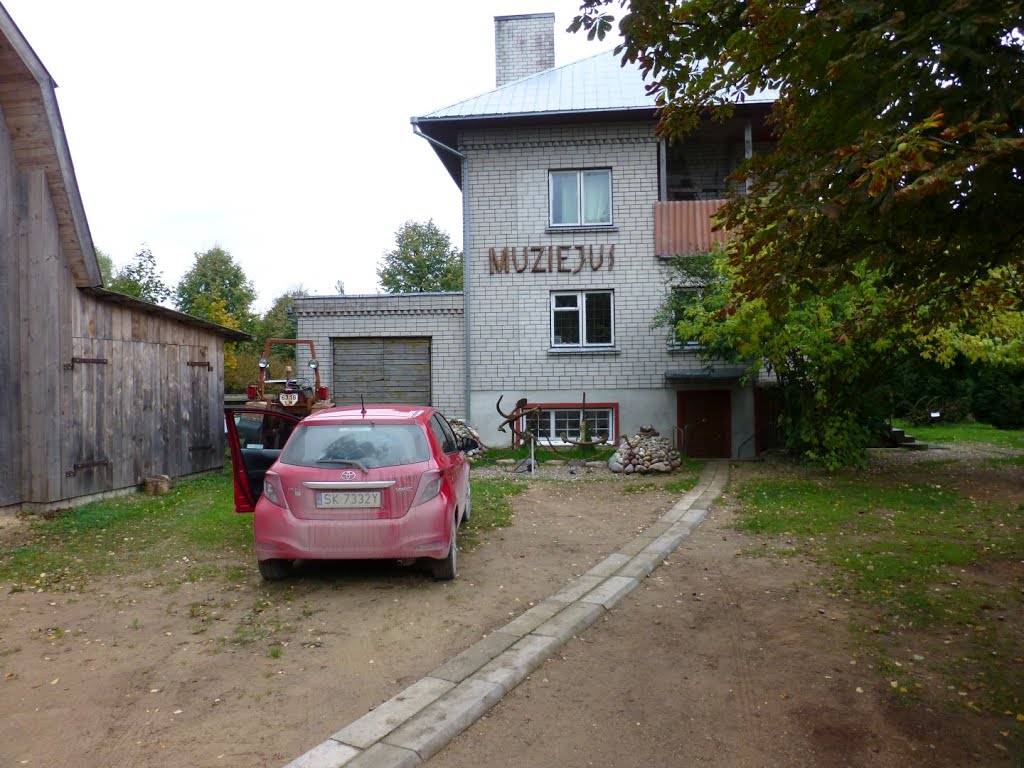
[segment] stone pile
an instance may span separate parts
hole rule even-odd
[[[630,474],[637,473],[644,474],[654,472],[668,473],[679,467],[682,463],[680,455],[673,447],[669,438],[660,437],[658,432],[653,427],[645,426],[635,436],[622,438],[614,455],[609,459],[608,466],[612,472]]]
[[[475,429],[462,420],[453,419],[448,422],[458,438],[467,437],[477,442],[478,448],[466,452],[466,456],[471,462],[483,456],[486,450],[479,434]]]

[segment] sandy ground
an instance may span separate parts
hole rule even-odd
[[[514,526],[490,534],[476,550],[462,553],[458,580],[440,584],[413,570],[386,564],[317,566],[281,586],[262,585],[251,562],[241,582],[174,583],[175,568],[118,582],[96,583],[83,595],[26,592],[0,595],[0,766],[281,766],[394,694],[619,548],[676,500],[660,490],[623,492],[640,481],[593,473],[564,483],[541,478],[515,500]],[[849,605],[813,586],[822,574],[808,562],[745,555],[762,543],[732,529],[728,496],[672,557],[609,615],[585,632],[431,761],[431,766],[730,766],[958,766],[1021,765],[1019,757],[995,748],[999,725],[941,708],[895,708],[887,682],[851,644]],[[1024,492],[1018,470],[997,493]],[[734,466],[734,477],[758,468]]]
[[[850,766],[878,768],[1024,765],[1024,755],[1007,748],[1006,718],[980,718],[937,701],[909,707],[897,704],[888,682],[859,650],[849,629],[851,606],[816,586],[824,574],[810,563],[797,560],[748,556],[766,543],[734,530],[728,493],[694,534],[624,602],[570,644],[428,763],[433,768],[469,768],[482,765],[527,768],[602,766],[704,766],[724,768]],[[1016,503],[1024,502],[1024,478],[1016,467],[990,476],[991,485],[974,481],[970,461],[1006,454],[1002,451],[962,453],[932,451],[925,454],[890,452],[877,456],[872,471],[886,473],[899,464],[955,458],[961,463],[943,467],[944,480],[957,482],[979,498],[993,493]],[[764,468],[742,464],[732,468],[733,481]],[[1013,619],[1023,627],[1024,611],[1018,603]],[[1024,569],[1013,573],[1024,595]],[[914,664],[914,649],[907,648],[905,664]]]
[[[187,584],[175,578],[191,564],[185,551],[173,568],[120,581],[92,582],[84,594],[0,591],[0,765],[90,768],[181,766],[281,766],[382,702],[615,551],[676,501],[667,493],[623,494],[623,484],[605,472],[581,475],[571,482],[539,481],[516,499],[514,525],[487,534],[475,551],[461,551],[459,577],[451,583],[436,583],[419,571],[390,564],[323,564],[302,569],[302,575],[281,585],[263,585],[249,560],[237,563],[247,573],[238,584],[219,578]],[[10,523],[0,534],[18,535]]]

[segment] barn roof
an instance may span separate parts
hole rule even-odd
[[[99,287],[85,287],[83,291],[103,301],[122,305],[139,312],[177,321],[189,325],[202,328],[218,333],[229,341],[251,341],[252,336],[244,332],[215,323],[131,296]]]
[[[230,340],[248,340],[250,336],[236,330],[102,288],[102,279],[55,93],[56,83],[4,6],[0,3],[0,108],[10,136],[15,163],[23,170],[44,170],[57,219],[61,249],[67,257],[76,286],[85,289],[101,300],[123,304],[144,312],[215,331]]]
[[[102,280],[55,94],[55,82],[5,8],[0,4],[0,105],[11,139],[15,161],[19,168],[44,170],[58,221],[61,246],[68,258],[76,284],[81,287],[102,285]]]

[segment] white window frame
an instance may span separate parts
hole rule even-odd
[[[612,168],[589,168],[587,169],[557,169],[549,171],[549,227],[556,228],[606,227],[613,225],[613,203]],[[608,217],[607,221],[591,222],[584,222],[584,178],[586,174],[595,174],[602,173],[607,174],[608,198]],[[576,177],[576,222],[554,222],[554,204],[555,200],[554,179],[557,175],[569,175],[574,173]]]
[[[550,344],[553,349],[604,349],[614,347],[615,341],[615,306],[614,289],[594,289],[592,290],[564,291],[552,291],[549,298],[550,332]],[[586,338],[587,324],[587,295],[606,294],[610,297],[610,340],[606,342],[591,342]],[[577,325],[579,342],[573,343],[557,341],[555,333],[555,323],[556,313],[575,313],[577,317]],[[576,308],[556,308],[556,297],[574,296],[578,299]]]
[[[573,412],[582,419],[582,407],[569,405],[554,405],[549,407],[537,406],[541,408],[538,418],[547,422],[548,437],[537,436],[542,445],[549,442],[555,445],[571,445],[562,441],[557,425],[558,413]],[[595,413],[602,412],[606,415],[608,424],[606,445],[615,445],[617,438],[615,434],[616,418],[616,406],[604,406],[592,407],[588,405],[586,409],[588,416],[592,418]],[[568,438],[574,439],[579,437],[578,427],[574,434],[565,429]],[[525,416],[520,428],[527,429],[531,426],[529,422]],[[591,435],[598,434],[604,434],[604,430],[597,430],[591,425]]]

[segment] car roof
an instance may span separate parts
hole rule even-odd
[[[326,409],[314,413],[305,419],[305,423],[336,423],[341,421],[371,420],[379,423],[384,422],[406,423],[413,422],[426,423],[436,410],[429,406],[402,405],[396,404],[374,404],[363,406],[345,406]]]

